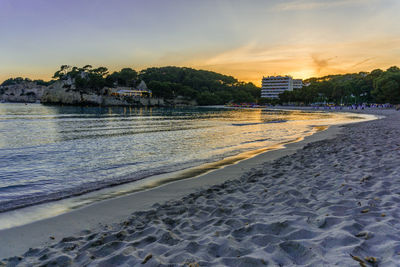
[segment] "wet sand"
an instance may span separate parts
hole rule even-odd
[[[18,256],[2,260],[3,265],[29,265],[42,264],[71,265],[130,266],[143,263],[149,266],[171,265],[212,266],[218,265],[235,266],[256,266],[325,265],[356,266],[360,264],[394,266],[400,261],[400,233],[399,228],[400,202],[400,113],[393,110],[381,111],[367,111],[387,116],[383,119],[331,128],[307,138],[302,142],[289,144],[286,149],[269,152],[231,166],[206,174],[200,179],[181,180],[147,191],[95,204],[86,208],[28,225],[0,231],[0,257]],[[127,209],[134,213],[128,216]]]

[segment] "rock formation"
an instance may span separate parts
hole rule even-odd
[[[38,85],[37,83],[28,81],[23,81],[16,84],[4,86],[0,86],[0,100],[3,102],[19,102],[32,103],[36,102],[41,99],[46,86]]]
[[[121,97],[110,95],[110,90],[104,87],[100,92],[95,92],[88,90],[79,90],[75,88],[74,84],[67,80],[65,81],[59,80],[47,87],[44,91],[41,99],[41,103],[48,104],[84,105],[113,106],[164,106],[164,100],[159,98]]]
[[[27,81],[23,81],[16,84],[4,86],[0,86],[0,102],[15,102],[32,103],[39,102],[45,104],[78,105],[114,106],[193,106],[198,104],[194,101],[189,101],[179,96],[175,99],[165,100],[161,98],[136,97],[122,96],[116,96],[111,94],[112,88],[104,88],[100,91],[96,91],[76,88],[74,82],[70,78],[65,80],[58,80],[48,86],[39,85],[35,82]],[[139,84],[138,88],[142,90],[148,90],[146,85],[143,81]]]

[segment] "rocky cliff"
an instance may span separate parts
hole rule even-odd
[[[6,102],[19,102],[32,103],[36,102],[41,99],[43,93],[47,86],[38,85],[37,83],[33,82],[25,81],[19,82],[21,83],[10,85],[4,86],[0,86],[0,100]]]
[[[57,81],[45,89],[41,98],[41,103],[48,104],[84,105],[114,106],[164,106],[165,104],[163,99],[157,98],[142,98],[138,97],[134,98],[130,97],[118,97],[110,95],[106,88],[98,92],[92,92],[88,90],[77,90],[71,82],[67,81]]]
[[[75,89],[73,85],[67,81],[57,81],[50,85],[45,89],[41,98],[41,103],[58,104],[76,105],[81,104],[94,104],[98,105],[101,103],[100,96],[92,94],[85,94],[81,91]]]
[[[5,102],[16,102],[31,103],[40,102],[44,104],[84,105],[111,106],[194,106],[198,104],[192,100],[187,100],[182,97],[177,97],[176,99],[166,100],[159,98],[135,97],[111,96],[106,88],[97,92],[93,92],[89,90],[77,90],[71,80],[59,80],[46,87],[33,82],[24,81],[17,84],[5,86],[0,86],[0,101]]]

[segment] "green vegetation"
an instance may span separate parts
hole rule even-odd
[[[114,72],[106,77],[106,82],[109,87],[111,87],[115,85],[133,87],[137,84],[136,83],[138,77],[138,73],[134,70],[130,68],[124,68],[118,72]]]
[[[209,71],[201,70],[196,70],[191,68],[179,67],[162,67],[158,68],[149,68],[141,71],[138,76],[140,80],[144,80],[155,96],[167,98],[173,98],[177,96],[182,96],[188,99],[196,100],[199,105],[210,105],[225,104],[231,102],[243,103],[244,102],[256,102],[260,95],[260,89],[251,83],[240,82],[233,77]]]
[[[365,72],[361,72],[357,74],[331,75],[319,78],[312,78],[304,81],[308,85],[299,90],[287,91],[280,95],[280,103],[295,103],[308,105],[314,103],[356,104],[367,103],[383,103],[400,104],[400,69],[397,67],[392,67],[384,71],[378,69],[369,73]]]
[[[62,65],[60,69],[54,74],[53,78],[61,80],[66,80],[70,79],[74,81],[75,85],[78,90],[90,92],[91,91],[99,91],[106,86],[106,82],[105,77],[108,73],[108,69],[105,67],[99,67],[94,69],[91,65],[87,65],[81,68],[76,67],[72,67],[68,65]]]
[[[75,87],[81,91],[87,91],[100,93],[104,87],[135,87],[143,79],[153,92],[153,96],[168,99],[173,99],[177,97],[182,97],[188,100],[196,100],[199,105],[217,105],[231,103],[256,102],[260,104],[269,103],[294,103],[307,105],[315,103],[355,104],[366,103],[389,103],[396,104],[400,103],[400,68],[392,67],[384,71],[378,69],[369,73],[363,72],[353,74],[333,75],[305,80],[304,84],[309,84],[301,89],[282,93],[279,100],[260,98],[260,88],[251,83],[240,82],[232,76],[223,75],[215,72],[182,67],[168,67],[148,68],[138,72],[130,68],[124,68],[111,74],[108,73],[108,69],[104,67],[93,68],[90,64],[81,68],[62,65],[60,69],[54,74],[53,78],[59,80],[69,80],[75,83]],[[55,81],[32,80],[19,77],[6,80],[0,85],[4,86],[17,84],[25,81],[30,82],[35,82],[39,85],[47,86]]]
[[[4,81],[1,85],[2,86],[7,86],[19,84],[23,82],[33,82],[37,84],[42,86],[46,86],[50,85],[50,84],[55,81],[46,81],[48,82],[41,80],[32,80],[28,78],[16,77],[18,78],[11,78]]]
[[[231,102],[255,102],[260,95],[260,89],[251,83],[240,82],[235,78],[209,71],[190,69],[192,68],[170,67],[150,68],[137,72],[130,68],[124,68],[119,71],[108,75],[108,70],[104,67],[93,69],[91,65],[84,66],[83,68],[73,67],[64,64],[54,75],[53,78],[64,80],[73,79],[77,89],[89,91],[98,92],[105,86],[110,87],[122,86],[133,87],[137,85],[139,81],[144,80],[152,91],[154,97],[159,97],[167,99],[172,99],[180,96],[188,100],[196,100],[199,105],[210,105],[225,104]]]

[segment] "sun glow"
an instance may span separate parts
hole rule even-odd
[[[400,10],[400,1],[386,0],[358,0],[316,1],[312,0],[260,1],[255,5],[242,1],[219,1],[214,5],[205,5],[199,1],[187,1],[183,4],[148,1],[139,4],[128,1],[110,1],[96,7],[95,13],[92,4],[79,2],[79,9],[70,3],[78,0],[46,1],[46,9],[27,0],[3,0],[0,5],[0,33],[3,40],[0,51],[0,81],[17,76],[48,80],[61,64],[78,66],[88,64],[108,67],[111,72],[127,66],[139,70],[149,67],[168,66],[182,66],[214,71],[233,76],[238,79],[260,85],[261,77],[267,75],[288,75],[304,79],[314,76],[369,71],[378,68],[385,69],[400,62],[400,29],[397,17]],[[60,7],[65,8],[67,12],[59,14]],[[63,29],[62,33],[54,29]]]

